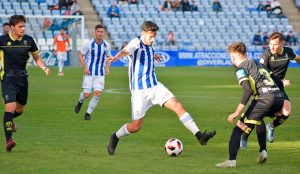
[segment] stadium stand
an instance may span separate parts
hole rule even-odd
[[[0,15],[13,15],[17,14],[28,15],[63,15],[67,14],[65,9],[51,9],[58,4],[58,0],[46,0],[42,2],[38,3],[38,1],[34,0],[24,0],[20,2],[20,0],[0,0]],[[51,50],[51,44],[52,46],[54,36],[59,32],[61,25],[60,25],[63,21],[63,19],[55,19],[55,22],[51,19],[51,23],[57,23],[57,27],[53,29],[50,27],[45,30],[44,22],[45,18],[29,18],[26,27],[26,33],[30,35],[36,39],[39,46],[41,50]],[[8,22],[8,17],[0,17],[0,23],[1,27],[4,22]],[[85,38],[89,38],[89,33],[85,29]],[[81,24],[76,25],[80,32]],[[81,44],[80,40],[78,43]]]
[[[114,0],[91,0],[92,3],[100,18],[106,27],[112,42],[116,49],[121,48],[122,44],[136,36],[140,35],[140,26],[144,20],[153,20],[159,25],[160,29],[157,39],[156,45],[157,49],[164,50],[224,50],[229,43],[240,40],[248,44],[251,50],[261,50],[263,46],[251,45],[254,34],[258,31],[270,33],[274,31],[283,31],[286,36],[291,30],[299,41],[299,35],[295,32],[293,27],[289,22],[287,18],[269,18],[265,11],[257,11],[256,9],[260,0],[243,1],[245,0],[222,0],[222,11],[218,12],[213,12],[212,5],[213,0],[207,0],[195,1],[199,11],[189,11],[183,12],[179,10],[175,12],[157,11],[158,6],[163,4],[164,0],[140,0],[138,4],[131,4],[120,6],[120,18],[111,18],[107,16],[107,11],[111,4]],[[46,0],[39,2],[36,0],[0,0],[0,14],[9,15],[19,14],[30,15],[67,15],[66,10],[53,9],[49,8],[58,4],[58,0]],[[51,42],[53,38],[58,32],[60,25],[64,19],[58,19],[51,22],[51,27],[45,27],[44,23],[44,19],[30,18],[27,25],[27,34],[31,35],[39,41],[41,49],[50,49]],[[169,45],[165,42],[169,31],[173,31],[176,37],[176,45]],[[8,21],[8,18],[0,17],[0,25]],[[299,51],[299,44],[291,47]],[[84,37],[88,38],[89,34],[86,29]],[[268,0],[262,0],[264,4]],[[77,25],[79,30],[81,25]],[[83,42],[78,42],[79,46]],[[53,23],[57,23],[56,27]]]
[[[259,4],[259,0],[246,1],[242,0],[222,0],[222,11],[217,13],[212,10],[212,0],[206,0],[196,1],[199,10],[193,12],[189,11],[183,12],[179,10],[175,12],[157,11],[157,7],[164,4],[163,0],[141,0],[138,5],[133,4],[129,4],[125,6],[120,6],[120,18],[111,18],[107,16],[107,11],[113,0],[104,0],[100,2],[99,0],[91,0],[94,6],[107,29],[111,39],[116,47],[120,48],[123,42],[127,41],[140,34],[140,26],[144,20],[153,20],[159,25],[160,29],[157,39],[157,48],[163,50],[224,50],[229,43],[239,40],[245,42],[249,46],[250,50],[261,50],[262,46],[251,45],[253,35],[258,31],[270,33],[274,31],[283,31],[285,35],[290,31],[294,31],[293,26],[289,22],[287,18],[269,18],[265,11],[257,11],[256,8]],[[176,46],[172,45],[170,46],[165,43],[168,31],[173,31],[176,36],[177,42]],[[265,4],[267,0],[262,0]],[[296,50],[299,47],[294,46]],[[298,33],[294,34],[298,37]]]

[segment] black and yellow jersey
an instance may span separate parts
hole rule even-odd
[[[240,84],[245,80],[249,80],[253,94],[256,98],[264,96],[265,97],[272,97],[272,95],[276,96],[280,93],[281,93],[280,89],[276,83],[275,83],[270,74],[269,70],[263,65],[259,63],[252,60],[246,60],[243,62],[237,67],[236,72],[236,76],[239,83]]]
[[[31,36],[25,35],[19,40],[14,40],[10,33],[9,35],[4,35],[0,36],[0,53],[2,69],[0,73],[1,77],[2,78],[4,74],[10,71],[26,71],[26,68],[27,62],[29,58],[29,53],[35,53],[39,51],[35,42]]]
[[[290,60],[294,60],[297,56],[297,55],[292,48],[288,47],[283,47],[283,50],[281,54],[272,54],[269,48],[263,52],[263,53],[261,56],[260,63],[264,64],[264,65],[278,77],[281,79],[284,79],[287,71]]]

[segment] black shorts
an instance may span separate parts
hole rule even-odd
[[[284,95],[284,99],[289,101],[289,98],[285,91],[283,90]]]
[[[264,117],[273,115],[282,109],[284,102],[284,97],[267,97],[269,98],[264,98],[256,100],[253,100],[243,116],[240,119],[243,123],[247,123],[251,124],[260,125]]]
[[[22,76],[24,77],[4,77],[2,81],[1,82],[2,92],[2,96],[4,100],[5,103],[17,102],[22,105],[26,105],[28,96],[28,80],[27,76]]]

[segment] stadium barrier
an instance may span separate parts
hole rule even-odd
[[[157,51],[156,53],[162,55],[162,60],[155,65],[160,66],[165,66],[169,67],[180,66],[232,66],[232,64],[229,55],[226,51]],[[57,66],[57,60],[56,55],[49,51],[41,51],[40,53],[42,58],[44,62],[47,66]],[[115,62],[112,63],[111,66],[118,66],[116,67],[128,66],[129,61],[128,57],[124,57]],[[258,60],[260,55],[262,54],[262,51],[247,51],[247,56],[252,59]],[[65,66],[75,66],[71,64],[70,57],[73,57],[68,52],[68,59],[65,63]],[[289,67],[300,67],[295,61],[291,61]],[[31,59],[28,64],[34,65],[34,61]],[[117,51],[112,51],[112,55],[116,55]],[[297,54],[300,55],[300,51],[296,51]],[[74,56],[75,58],[79,56]],[[77,60],[72,60],[75,61]]]

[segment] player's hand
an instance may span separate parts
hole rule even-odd
[[[163,57],[162,56],[158,54],[154,54],[154,59],[155,59],[157,63],[161,61]]]
[[[84,71],[85,76],[86,75],[90,75],[90,73],[89,69],[85,68]]]
[[[232,114],[228,116],[228,122],[233,123],[234,119],[234,118],[238,116],[238,114],[234,113],[232,113]]]
[[[291,85],[290,80],[283,79],[282,82],[285,88],[286,87]]]
[[[46,68],[43,68],[43,70],[47,77],[48,76],[50,75],[50,69],[48,67],[44,67]]]
[[[116,60],[116,58],[114,57],[109,57],[108,56],[107,61],[111,62],[115,62]]]
[[[110,72],[109,68],[105,68],[105,73],[107,76]]]

